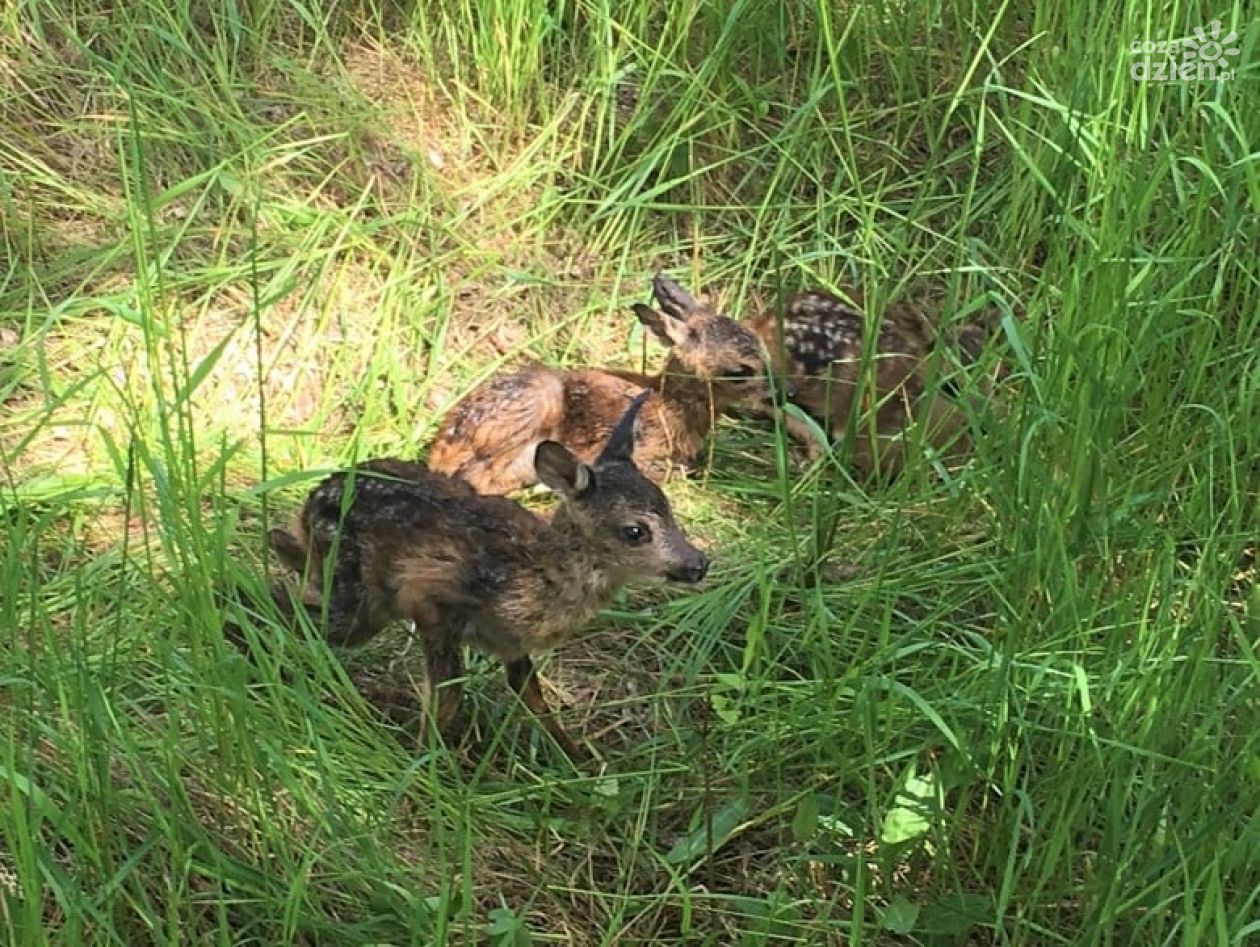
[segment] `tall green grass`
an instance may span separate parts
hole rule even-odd
[[[1257,90],[1260,29],[1245,4],[897,4],[494,2],[176,4],[14,1],[0,17],[0,429],[0,643],[0,921],[7,944],[851,943],[1244,944],[1260,932],[1257,494],[1260,431]],[[625,310],[660,264],[742,314],[798,288],[859,280],[878,306],[927,282],[944,300],[945,320],[994,305],[1010,376],[981,412],[972,463],[948,472],[923,455],[891,486],[855,483],[839,459],[809,469],[774,430],[723,422],[710,470],[668,488],[683,524],[714,551],[715,574],[699,594],[634,593],[607,612],[592,636],[546,662],[571,727],[594,739],[603,769],[578,773],[552,752],[485,661],[473,661],[467,708],[482,754],[417,747],[416,646],[401,632],[359,654],[337,654],[222,595],[266,582],[263,525],[288,514],[322,469],[375,453],[420,454],[442,408],[497,367],[528,355],[567,364],[656,360]],[[1132,40],[1178,38],[1216,18],[1240,36],[1229,82],[1143,83],[1130,77]],[[222,639],[227,619],[273,642],[254,667]]]

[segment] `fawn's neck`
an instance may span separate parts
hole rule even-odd
[[[671,428],[680,428],[670,432],[676,438],[688,438],[696,441],[697,445],[707,437],[718,415],[725,409],[725,405],[719,404],[712,384],[683,369],[676,367],[672,362],[667,362],[663,372],[656,377],[653,387],[667,415],[667,422]]]
[[[540,647],[551,647],[577,635],[594,615],[611,600],[624,582],[603,565],[592,549],[592,542],[563,506],[554,516],[547,529],[540,533],[531,550],[531,558],[536,580],[540,613],[532,624]]]

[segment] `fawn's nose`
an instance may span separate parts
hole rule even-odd
[[[684,566],[679,567],[671,571],[668,575],[669,580],[689,584],[696,584],[703,580],[708,572],[710,561],[706,554],[700,552],[696,560]]]

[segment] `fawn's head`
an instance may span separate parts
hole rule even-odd
[[[593,465],[584,464],[560,443],[545,440],[536,447],[535,466],[540,481],[563,497],[564,507],[561,514],[579,527],[594,562],[624,582],[660,578],[675,582],[698,583],[708,571],[708,557],[689,542],[676,523],[664,492],[640,472],[633,462],[634,428],[637,413],[650,392],[639,394],[622,417]]]
[[[633,308],[640,321],[671,349],[665,369],[666,376],[691,375],[711,384],[715,400],[725,405],[767,403],[772,396],[760,339],[753,331],[730,317],[717,313],[711,305],[702,304],[678,284],[659,271],[653,278],[653,296],[659,308],[634,303]]]

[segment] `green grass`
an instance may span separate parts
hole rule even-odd
[[[1004,4],[643,3],[435,0],[429,3],[110,4],[12,0],[0,16],[0,503],[6,531],[0,542],[0,926],[5,944],[827,943],[1244,944],[1260,935],[1260,595],[1255,582],[1260,441],[1260,112],[1260,27],[1241,3]],[[527,356],[568,364],[657,362],[627,311],[658,265],[745,315],[803,286],[859,280],[879,305],[925,283],[942,295],[946,320],[984,303],[999,308],[1009,376],[986,411],[971,463],[948,474],[923,457],[880,490],[852,482],[841,461],[814,470],[770,428],[724,421],[709,470],[668,488],[683,525],[713,551],[715,572],[700,593],[632,592],[585,638],[545,662],[569,725],[598,747],[600,773],[575,772],[511,702],[492,662],[473,661],[466,708],[488,757],[415,747],[418,654],[404,633],[348,655],[303,637],[283,639],[255,669],[223,641],[219,589],[265,582],[264,525],[291,512],[320,470],[375,453],[420,454],[444,406],[494,369]],[[1141,83],[1130,78],[1132,40],[1184,37],[1216,17],[1242,34],[1230,82]]]

